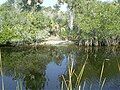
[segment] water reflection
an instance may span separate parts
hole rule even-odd
[[[90,79],[85,79],[81,84],[81,89],[79,90],[102,90],[100,89],[101,87],[99,81],[100,80],[96,78],[92,78]],[[102,89],[103,90],[120,90],[120,74],[119,74],[114,77],[107,79],[106,80],[104,85]]]
[[[46,67],[46,76],[45,74],[46,79],[45,86],[44,90],[60,90],[60,83],[59,79],[61,75],[65,74],[67,69],[67,58],[64,54],[64,57],[62,61],[58,64],[57,65],[53,59]]]
[[[88,58],[84,73],[82,78],[81,85],[81,89],[84,90],[99,90],[100,88],[99,84],[100,78],[101,69],[103,64],[103,60],[105,62],[105,66],[101,80],[103,81],[106,78],[103,90],[120,90],[120,73],[119,69],[120,63],[120,49],[118,46],[117,48],[113,47],[95,47],[97,48],[89,47],[78,47],[74,46],[62,47],[51,47],[40,46],[39,48],[35,49],[31,47],[26,47],[28,48],[23,47],[17,48],[1,48],[2,52],[2,58],[3,68],[2,66],[3,74],[3,78],[4,82],[5,90],[52,90],[60,90],[61,88],[61,80],[60,78],[62,74],[67,75],[68,66],[68,60],[73,61],[74,65],[75,73],[78,75],[85,61],[87,56],[88,56]],[[2,87],[2,79],[0,76],[0,90]],[[75,81],[76,80],[74,76],[73,78],[73,85]],[[67,76],[66,75],[66,78],[67,80]]]
[[[23,80],[19,79],[18,80],[14,80],[13,77],[9,76],[5,76],[5,74],[3,78],[4,82],[4,90],[22,90],[26,90],[25,87],[24,85],[23,87]],[[0,90],[3,90],[2,87],[3,87],[1,83],[0,84]],[[2,82],[1,79],[2,80],[0,76],[0,81],[1,82]]]

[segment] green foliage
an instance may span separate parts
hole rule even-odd
[[[40,11],[38,12],[33,12],[35,13],[25,11],[20,13],[16,12],[14,9],[10,9],[10,11],[8,7],[0,7],[0,11],[1,11],[0,13],[1,21],[0,25],[1,23],[0,38],[0,42],[1,42],[5,43],[3,42],[14,40],[12,41],[23,40],[29,40],[27,41],[31,40],[30,41],[37,38],[38,34],[40,31],[45,29],[47,25],[48,27],[49,25],[49,21],[50,19],[41,12]],[[39,37],[41,36],[43,35],[39,35]]]
[[[81,30],[81,34],[80,35],[82,39],[88,39],[92,38],[93,39],[95,37],[99,39],[97,40],[103,39],[107,39],[111,37],[114,37],[119,36],[120,32],[120,8],[119,4],[114,2],[110,3],[101,2],[94,0],[66,0],[66,1],[70,6],[74,12],[75,13],[74,24],[75,25],[79,26]]]
[[[69,23],[67,13],[59,12],[61,11],[57,9],[60,8],[56,5],[55,9],[49,8],[51,7],[46,8],[42,8],[41,11],[36,10],[35,5],[31,6],[32,10],[31,11],[27,10],[23,10],[21,13],[19,9],[18,11],[16,8],[13,4],[7,3],[4,4],[0,6],[0,26],[1,24],[0,31],[0,43],[5,43],[3,42],[14,40],[12,41],[23,40],[32,41],[35,39],[40,39],[49,36],[49,31],[52,29],[53,32],[55,28],[55,25],[58,25],[57,32],[61,37],[65,37],[66,39],[69,35],[73,41],[74,40],[78,38],[76,37],[80,37],[81,40],[90,40],[96,39],[99,41],[104,39],[109,41],[111,37],[112,38],[116,39],[120,34],[120,7],[119,3],[115,2],[110,3],[97,1],[95,0],[59,0],[60,3],[63,3],[64,1],[68,4],[68,8],[73,11],[75,17],[74,18],[74,27],[78,27],[77,28],[73,28],[73,31],[69,31],[68,24]],[[16,2],[17,6],[19,3]],[[17,7],[17,8],[21,9],[18,7]]]

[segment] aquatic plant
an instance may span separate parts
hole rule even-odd
[[[100,75],[100,82],[101,84],[103,73],[105,65],[105,61],[103,61],[103,62]]]
[[[103,80],[102,82],[102,80],[104,71],[105,65],[105,61],[103,61],[103,62],[100,75],[100,78],[99,85],[100,83],[99,87],[100,85],[100,90],[103,90],[103,87],[105,83],[106,79],[105,77]]]
[[[118,60],[117,61],[119,71],[120,73],[120,64]]]
[[[3,76],[2,65],[1,52],[1,48],[0,51],[0,69],[2,80],[2,90],[6,90],[4,88],[4,83]]]
[[[68,80],[66,79],[64,75],[62,75],[62,79],[63,79],[65,86],[67,90],[79,89],[80,90],[81,86],[80,87],[82,78],[85,68],[87,62],[88,56],[87,57],[78,75],[75,73],[75,70],[73,66],[74,66],[74,60],[68,60],[71,58],[67,58],[69,59],[67,60],[72,62],[68,62]],[[72,79],[74,78],[74,77],[75,75],[76,81],[74,86]],[[62,85],[62,86],[62,90],[64,87],[63,88],[64,85]],[[84,87],[85,85],[86,81],[85,83],[84,81]],[[61,83],[63,84],[63,82]]]
[[[62,77],[61,90],[64,90],[65,87],[67,90],[75,90],[73,89],[77,90],[75,89],[80,90],[82,90],[80,89],[85,90],[86,84],[87,83],[85,79],[82,83],[84,73],[85,71],[86,63],[87,65],[88,55],[84,63],[81,68],[80,72],[77,74],[76,73],[74,67],[73,68],[74,62],[73,61],[69,62],[68,67],[68,74],[66,75],[62,75]],[[107,77],[105,77],[103,78],[104,71],[105,65],[105,61],[103,61],[100,72],[99,83],[98,81],[99,85],[99,89],[102,90],[103,90],[103,88],[107,79]],[[92,83],[89,88],[91,90],[92,90]],[[74,79],[76,80],[73,80]]]

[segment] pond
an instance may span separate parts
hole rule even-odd
[[[1,70],[0,83],[0,90],[66,90],[65,81],[68,83],[69,78],[69,74],[68,73],[70,61],[73,61],[74,74],[72,78],[72,84],[71,84],[74,89],[72,90],[79,90],[74,88],[77,79],[76,78],[79,74],[79,72],[83,69],[83,65],[86,63],[82,74],[81,77],[79,88],[81,90],[120,90],[120,47],[87,47],[67,46],[40,46],[38,47],[7,47],[1,48],[1,63],[2,61],[0,72]]]

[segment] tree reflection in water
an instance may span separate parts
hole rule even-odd
[[[60,83],[59,79],[62,74],[66,74],[65,73],[67,69],[67,58],[65,55],[64,58],[60,64],[59,65],[54,62],[56,61],[52,60],[53,61],[49,63],[46,67],[46,76],[45,74],[46,80],[44,89],[47,90],[60,90]]]
[[[5,88],[11,88],[9,89],[12,90],[17,90],[15,89],[21,86],[23,90],[50,90],[60,90],[61,80],[60,78],[62,74],[68,75],[68,61],[73,61],[74,65],[75,73],[78,75],[85,61],[87,54],[88,58],[83,76],[81,82],[81,87],[84,86],[84,82],[85,84],[85,90],[89,90],[91,86],[91,90],[96,90],[99,88],[98,84],[102,65],[104,60],[105,62],[105,66],[101,80],[102,79],[106,78],[106,81],[103,90],[119,90],[120,88],[120,75],[119,71],[120,65],[119,66],[120,60],[120,48],[112,47],[78,47],[74,46],[58,47],[51,47],[40,46],[37,50],[37,52],[35,49],[27,47],[28,48],[15,48],[17,47],[11,48],[1,48],[2,56],[1,54],[3,65],[2,69],[4,77],[5,90],[9,90]],[[1,81],[1,76],[0,78],[0,89],[2,84]],[[75,80],[73,76],[73,80],[74,79],[72,83],[74,84]]]

